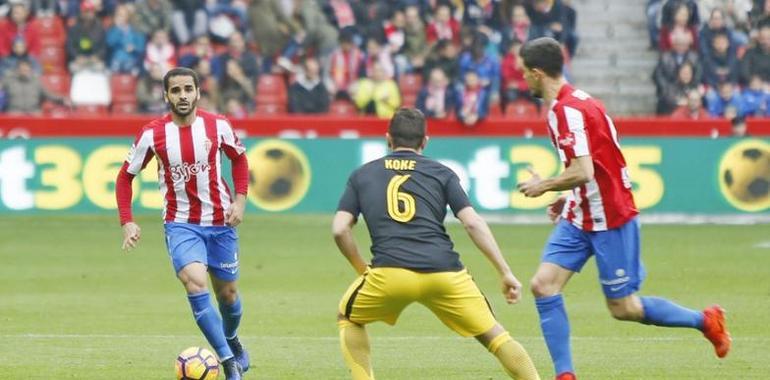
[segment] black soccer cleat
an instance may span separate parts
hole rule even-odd
[[[242,375],[243,371],[239,363],[234,356],[220,363],[223,367],[226,380],[242,380]]]
[[[237,336],[236,336],[231,339],[227,339],[227,343],[234,355],[237,360],[241,366],[244,373],[247,372],[250,366],[250,360],[248,352],[244,349],[239,340]]]

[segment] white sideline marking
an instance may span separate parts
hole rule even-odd
[[[770,249],[770,241],[764,241],[766,242],[761,242],[754,245],[755,248],[763,248]]]
[[[198,335],[151,335],[143,334],[139,335],[123,334],[0,334],[0,338],[50,339],[183,339],[193,339],[202,337]],[[633,341],[652,342],[685,341],[703,340],[701,337],[611,337],[585,336],[572,336],[571,340],[582,341]],[[340,337],[334,336],[263,336],[259,337],[245,336],[241,339],[249,341],[265,340],[306,341],[337,341]],[[465,338],[453,336],[376,336],[372,339],[380,341],[434,340],[465,340]],[[733,341],[739,341],[766,342],[770,341],[770,337],[758,337],[733,337]],[[540,336],[514,336],[515,340],[538,341],[544,339]]]

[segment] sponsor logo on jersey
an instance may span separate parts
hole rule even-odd
[[[563,148],[561,149],[574,147],[576,142],[575,139],[574,135],[571,131],[559,136],[558,143],[559,147]]]
[[[209,171],[211,166],[207,163],[201,162],[197,162],[193,164],[185,163],[170,166],[169,170],[171,174],[172,180],[175,182],[182,180],[187,183],[193,176],[197,176],[198,173]]]

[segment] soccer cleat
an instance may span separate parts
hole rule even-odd
[[[250,366],[250,361],[248,352],[244,349],[236,335],[233,339],[227,339],[227,343],[234,355],[237,360],[241,366],[244,373],[247,372]]]
[[[556,380],[576,380],[576,377],[574,373],[570,372],[564,372],[556,376]]]
[[[724,310],[718,305],[713,305],[703,310],[703,334],[714,346],[716,355],[720,358],[724,358],[729,352],[731,345],[731,338],[729,332],[727,331]]]
[[[226,380],[242,380],[242,375],[243,371],[239,363],[234,356],[220,363],[223,367]]]

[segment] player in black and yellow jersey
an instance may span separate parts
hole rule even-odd
[[[473,241],[495,267],[500,276],[503,293],[508,303],[517,303],[521,294],[521,284],[512,273],[486,223],[471,206],[457,176],[447,167],[420,154],[428,141],[424,116],[415,109],[401,109],[392,117],[386,139],[392,152],[387,156],[364,165],[351,174],[333,221],[333,234],[339,249],[360,276],[352,283],[340,302],[338,316],[342,354],[354,380],[374,379],[370,358],[370,349],[365,325],[379,320],[393,325],[404,308],[415,301],[425,305],[448,327],[463,336],[473,336],[496,356],[512,378],[529,380],[540,379],[526,351],[496,320],[486,300],[461,262],[443,225],[448,205],[464,226]],[[363,214],[372,240],[372,263],[368,266],[359,252],[351,231],[359,214]]]

